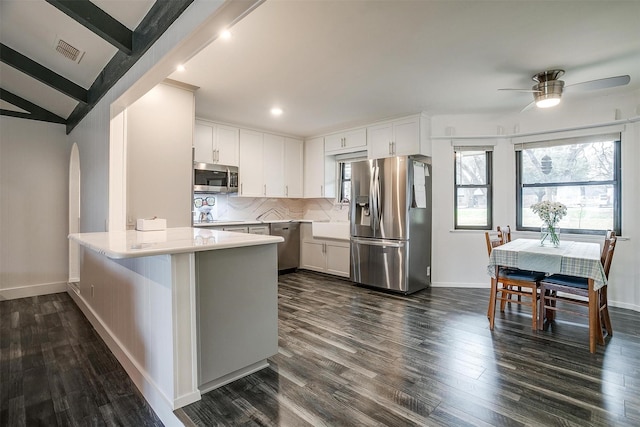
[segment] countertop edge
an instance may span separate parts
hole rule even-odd
[[[218,242],[201,244],[186,243],[183,239],[176,240],[174,246],[169,247],[161,245],[168,242],[146,242],[138,243],[141,248],[134,248],[123,250],[118,250],[87,240],[83,239],[83,234],[93,237],[102,237],[107,238],[113,233],[105,232],[94,232],[92,233],[76,233],[68,235],[69,239],[97,253],[112,259],[121,259],[136,258],[148,256],[164,255],[168,255],[215,250],[220,250],[253,246],[276,244],[284,241],[283,237],[267,235],[256,235],[242,234],[243,240],[239,241]],[[139,236],[143,236],[149,232],[130,231],[133,233],[143,233]],[[218,233],[223,233],[236,234],[230,232],[218,231]]]

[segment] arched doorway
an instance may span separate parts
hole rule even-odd
[[[81,175],[78,145],[74,143],[71,150],[69,169],[69,233],[76,233],[80,232],[80,180]],[[80,252],[79,245],[75,242],[69,239],[69,276],[68,281],[72,286],[80,281]]]

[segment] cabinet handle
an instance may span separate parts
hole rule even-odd
[[[324,192],[323,185],[321,185],[321,189],[320,194],[322,196],[324,196]]]
[[[263,194],[266,195],[266,187],[267,187],[265,183],[264,186]]]
[[[216,149],[215,152],[216,152],[215,157],[216,162],[219,162],[219,149]]]
[[[240,193],[242,196],[243,192],[243,183],[241,183],[240,186]]]
[[[286,185],[285,188],[285,194],[288,198],[288,185]]]

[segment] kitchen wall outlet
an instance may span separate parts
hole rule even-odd
[[[427,266],[427,276],[430,276],[431,275],[430,266]]]

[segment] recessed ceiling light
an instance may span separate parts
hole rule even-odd
[[[176,70],[180,72],[186,71],[184,70],[186,69],[184,65],[181,64],[176,67]]]
[[[221,38],[226,40],[231,38],[231,32],[228,30],[223,30],[220,34],[220,36]]]
[[[283,114],[283,110],[281,108],[277,107],[272,107],[270,111],[273,116],[279,116]]]

